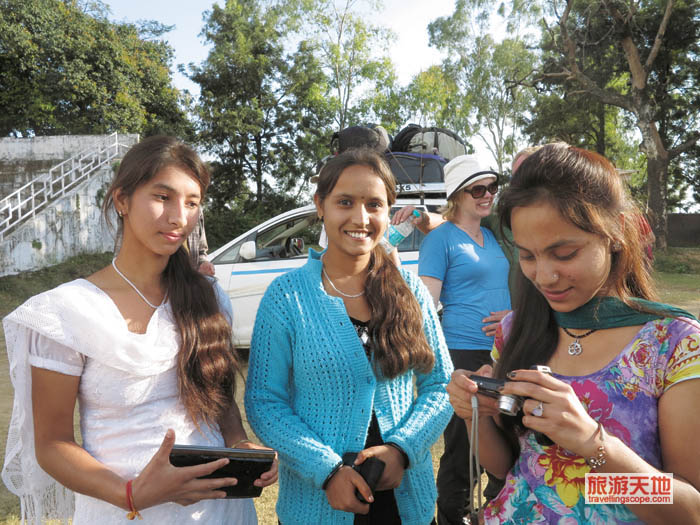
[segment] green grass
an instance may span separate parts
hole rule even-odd
[[[665,253],[656,251],[654,266],[657,272],[680,274],[700,274],[700,248],[679,247],[675,248],[671,247]]]
[[[661,301],[667,303],[682,307],[700,319],[700,273],[696,274],[678,274],[657,272],[654,276],[658,285],[659,296]]]
[[[34,272],[0,278],[0,316],[4,316],[31,296],[73,279],[85,277],[110,263],[112,253],[105,253],[96,255],[81,255],[73,258],[64,263]],[[697,316],[700,311],[700,248],[672,248],[665,254],[657,254],[655,265],[656,271],[655,276],[662,301],[685,308]],[[0,383],[0,453],[4,458],[5,439],[11,413],[13,394],[11,385],[8,379],[8,366],[5,348],[4,333],[0,332],[0,377],[5,378]],[[255,501],[260,523],[264,525],[272,525],[277,523],[274,508],[277,496],[277,485],[264,489],[262,496]],[[0,525],[14,525],[18,524],[19,504],[17,499],[1,484],[0,489]],[[443,445],[441,438],[432,449],[434,466],[437,471],[437,461],[442,452]],[[242,389],[238,391],[239,407],[243,407],[241,399]],[[253,436],[243,412],[244,422],[250,435]]]

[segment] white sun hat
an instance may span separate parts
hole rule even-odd
[[[445,165],[444,170],[445,176],[446,198],[449,199],[456,191],[482,179],[490,178],[494,178],[498,179],[498,173],[489,169],[487,165],[480,161],[478,155],[461,155],[453,159]]]

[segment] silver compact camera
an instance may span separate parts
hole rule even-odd
[[[470,379],[476,383],[478,387],[478,394],[497,399],[499,411],[505,415],[516,416],[521,409],[525,398],[512,394],[503,394],[498,390],[505,385],[506,380],[476,375],[471,375]],[[536,365],[530,368],[551,375],[551,370],[548,366],[540,365]]]

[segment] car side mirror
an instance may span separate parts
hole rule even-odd
[[[256,257],[257,250],[255,241],[247,241],[242,244],[240,249],[239,254],[242,259],[247,261],[254,260]]]

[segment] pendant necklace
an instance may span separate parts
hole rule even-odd
[[[141,298],[147,305],[154,309],[158,308],[166,301],[167,297],[167,292],[159,306],[155,305],[149,301],[133,283],[117,268],[115,261],[116,261],[116,256],[112,261],[112,265],[114,269],[120,277],[126,281]]]
[[[328,275],[325,269],[325,265],[323,265],[323,258],[321,258],[322,266],[322,270],[323,274],[329,283],[333,290],[335,290],[337,293],[346,298],[357,298],[365,294],[364,290],[356,294],[347,294],[341,291],[335,286],[333,282]]]
[[[575,335],[565,328],[561,327],[568,336],[574,338],[574,340],[568,347],[568,354],[573,356],[577,356],[581,354],[583,350],[579,340],[588,336],[597,331],[597,329],[592,329],[580,335]]]

